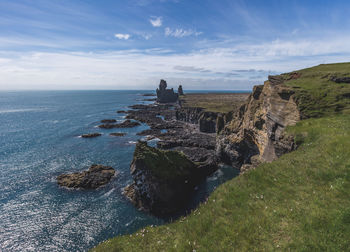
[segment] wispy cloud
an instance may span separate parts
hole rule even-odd
[[[189,29],[188,30],[180,28],[172,29],[168,27],[166,27],[165,30],[165,34],[166,36],[170,36],[178,38],[180,38],[195,35],[193,36],[198,36],[202,34],[202,32],[199,32]]]
[[[124,34],[119,33],[115,34],[115,37],[119,39],[127,40],[132,36],[129,34]]]
[[[152,16],[150,20],[149,20],[153,27],[161,27],[162,25],[162,17],[156,17]]]

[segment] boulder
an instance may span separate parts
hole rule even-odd
[[[61,186],[69,188],[82,189],[95,189],[99,187],[108,183],[115,174],[115,170],[112,167],[94,164],[86,171],[69,174],[62,174],[57,177],[57,183]]]

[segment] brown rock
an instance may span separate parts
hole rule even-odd
[[[62,174],[57,177],[57,183],[61,186],[65,187],[79,189],[77,188],[88,189],[95,189],[99,187],[108,183],[115,174],[115,170],[112,167],[94,164],[86,171],[69,174]]]

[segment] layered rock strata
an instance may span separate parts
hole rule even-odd
[[[269,76],[269,79],[263,85],[255,86],[252,93],[249,97],[246,104],[233,114],[231,121],[226,124],[222,132],[218,137],[216,151],[218,158],[226,163],[246,169],[256,165],[261,162],[272,161],[283,154],[292,150],[296,147],[292,137],[285,134],[284,130],[288,125],[293,125],[300,120],[300,113],[294,98],[294,91],[290,88],[284,85],[282,77],[278,76]]]

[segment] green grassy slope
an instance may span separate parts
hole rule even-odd
[[[173,223],[157,227],[148,227],[131,235],[120,236],[107,241],[92,250],[95,251],[260,251],[284,250],[303,251],[346,251],[350,246],[350,133],[349,97],[341,95],[348,92],[349,84],[337,84],[320,78],[329,73],[342,75],[350,72],[350,64],[336,64],[332,65],[324,65],[300,71],[302,75],[299,79],[287,81],[288,85],[296,87],[299,104],[307,116],[318,116],[299,122],[296,126],[289,128],[288,132],[294,134],[301,145],[296,151],[285,155],[271,163],[266,163],[220,186],[209,198],[207,202],[202,204],[192,214]],[[330,91],[325,95],[321,95],[325,89]],[[302,96],[312,97],[303,100]],[[343,105],[337,107],[338,102]],[[316,103],[311,103],[310,99]]]

